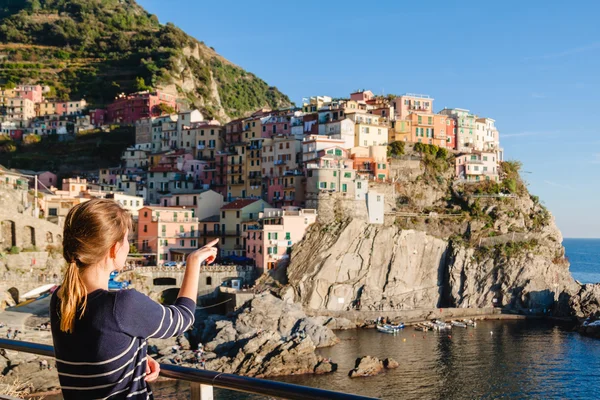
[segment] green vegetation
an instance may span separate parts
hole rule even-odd
[[[177,83],[183,76],[194,75],[196,90],[184,94],[190,102],[212,115],[220,108],[210,90],[211,72],[216,80],[223,111],[231,117],[241,116],[264,106],[275,107],[290,105],[289,98],[253,75],[229,63],[200,42],[189,36],[171,23],[160,25],[157,17],[146,12],[132,0],[9,0],[0,6],[0,43],[6,44],[1,52],[0,85],[11,87],[20,82],[48,84],[59,99],[84,97],[94,106],[101,106],[110,102],[119,93],[146,90],[170,83]],[[183,54],[185,48],[198,49],[197,56]],[[179,65],[187,66],[187,71],[180,72]]]
[[[20,248],[16,246],[12,246],[9,251],[9,254],[19,254],[21,250]]]
[[[388,157],[401,156],[405,154],[405,142],[397,141],[395,141],[388,145],[387,148]]]
[[[98,131],[73,136],[67,141],[59,141],[58,135],[52,135],[43,138],[41,142],[28,145],[18,145],[19,152],[0,152],[0,164],[6,167],[37,170],[49,170],[63,172],[82,171],[119,165],[122,151],[128,146],[134,145],[135,139],[135,131],[133,127],[117,127],[107,133]],[[8,145],[17,148],[17,144],[8,141]],[[6,145],[0,144],[0,150]]]
[[[451,157],[448,152],[447,149],[439,147],[435,145],[424,144],[419,142],[414,144],[413,150],[421,154],[421,158],[426,169],[426,172],[434,176],[439,185],[443,183],[443,179],[440,175],[447,171],[451,164]]]

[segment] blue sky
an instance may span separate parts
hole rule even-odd
[[[506,159],[517,159],[523,162],[530,191],[539,196],[554,215],[564,237],[600,237],[600,120],[594,117],[600,110],[600,28],[596,20],[600,10],[600,2],[584,1],[573,3],[558,1],[429,1],[425,3],[399,1],[256,1],[138,0],[141,5],[158,16],[162,23],[172,22],[231,61],[254,73],[289,96],[298,105],[303,97],[316,95],[345,96],[359,88],[369,89],[378,94],[410,92],[428,94],[435,98],[435,111],[448,107],[467,108],[479,115],[496,119]]]

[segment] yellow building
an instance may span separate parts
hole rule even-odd
[[[43,116],[49,115],[53,115],[57,112],[56,111],[55,103],[46,101],[43,101],[45,102],[35,104],[35,108],[36,116],[40,117]]]
[[[234,255],[241,256],[245,256],[245,239],[243,235],[244,230],[248,222],[258,220],[258,213],[271,206],[263,200],[251,199],[242,199],[229,203],[221,208],[220,223],[220,230],[221,238],[219,246],[221,251],[221,256],[229,256]]]
[[[392,122],[392,126],[388,132],[388,144],[396,141],[407,142],[411,140],[412,126],[412,122],[408,120],[397,120]]]

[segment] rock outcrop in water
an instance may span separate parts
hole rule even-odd
[[[386,217],[383,225],[373,225],[355,212],[349,202],[336,194],[326,194],[319,197],[318,203],[320,222],[313,225],[302,242],[295,246],[287,271],[288,287],[282,291],[312,310],[346,310],[356,308],[375,310],[424,309],[442,307],[491,307],[495,298],[502,305],[515,309],[548,310],[561,315],[579,314],[578,308],[588,309],[596,304],[587,297],[599,298],[595,289],[583,287],[572,279],[562,244],[562,237],[551,215],[535,196],[530,196],[522,182],[518,181],[513,195],[503,195],[504,186],[489,182],[478,185],[450,185],[451,174],[439,175],[434,180],[425,168],[423,174],[400,182],[390,192],[389,185],[371,184],[370,190],[386,195]],[[519,178],[515,171],[507,180]],[[416,209],[429,212],[417,214]]]

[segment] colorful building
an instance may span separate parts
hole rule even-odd
[[[256,268],[261,272],[277,268],[280,263],[289,261],[292,246],[302,240],[309,227],[316,221],[317,215],[316,210],[291,207],[285,208],[268,208],[259,213],[257,223],[248,227],[244,235],[246,242],[246,255],[255,261]]]
[[[271,206],[263,200],[255,199],[241,199],[232,202],[221,207],[220,222],[221,226],[220,228],[221,238],[220,242],[221,256],[245,256],[245,249],[243,233],[244,231],[244,226],[250,222],[256,221],[260,212]]]
[[[489,152],[473,151],[473,152],[456,156],[455,164],[456,168],[456,176],[460,179],[470,182],[489,180],[499,182],[498,160],[496,152]]]
[[[420,113],[433,114],[433,103],[434,99],[427,95],[408,93],[396,98],[392,103],[396,114],[396,119],[403,120],[407,118],[410,114],[415,112]]]
[[[188,253],[198,248],[198,220],[194,215],[194,209],[189,209],[182,207],[159,207],[147,206],[140,209],[138,215],[138,236],[136,245],[141,253],[151,256],[150,262],[156,262],[160,265],[166,261],[183,261]]]
[[[43,101],[43,89],[41,85],[19,85],[14,89],[15,97],[21,98],[28,99],[34,103],[39,103]]]
[[[177,110],[176,96],[159,90],[153,92],[140,92],[127,95],[122,95],[117,97],[114,102],[109,105],[107,109],[107,121],[116,123],[131,124],[140,119],[155,116],[159,116],[161,113],[158,107],[160,104],[164,104]]]

